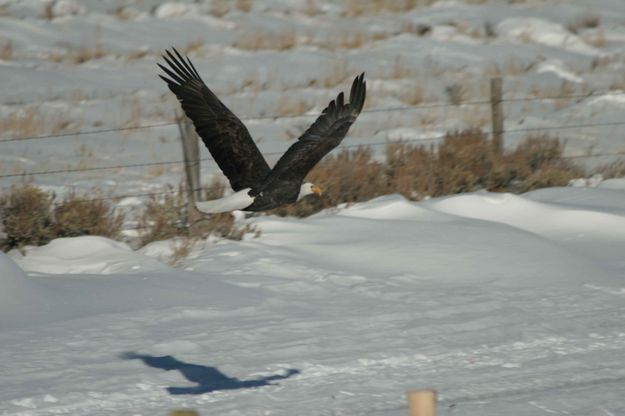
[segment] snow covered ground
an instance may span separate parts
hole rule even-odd
[[[155,415],[177,407],[194,407],[206,415],[405,415],[405,390],[432,386],[440,391],[442,415],[624,415],[625,351],[625,182],[616,178],[591,187],[551,188],[522,195],[474,193],[413,203],[394,195],[321,213],[306,219],[259,217],[246,220],[262,232],[259,238],[199,244],[176,268],[167,263],[174,241],[156,242],[134,252],[125,244],[98,237],[53,240],[49,245],[0,255],[0,415]],[[610,125],[549,131],[567,141],[567,155],[625,151],[624,106],[625,1],[591,0],[464,3],[446,0],[407,11],[359,10],[359,2],[280,0],[181,2],[99,0],[0,0],[0,139],[171,123],[177,105],[156,74],[159,55],[170,45],[187,51],[207,83],[246,123],[263,152],[282,152],[338,91],[347,89],[353,76],[366,70],[369,93],[367,107],[343,144],[354,145],[399,140],[430,140],[453,128],[489,125],[488,105],[433,106],[405,111],[379,112],[375,110],[449,101],[449,87],[460,84],[464,102],[485,100],[491,75],[503,75],[505,98],[597,94],[579,98],[505,102],[506,126],[508,130],[581,124]],[[176,125],[0,143],[0,187],[19,181],[18,173],[180,160]],[[181,181],[179,164],[32,176],[34,183],[62,194],[70,185],[84,191],[95,185],[118,194],[158,190]],[[202,164],[204,181],[216,172],[211,161]],[[509,132],[504,139],[512,147],[524,134]],[[141,200],[129,198],[122,203],[140,206]]]
[[[625,182],[614,179],[597,188],[552,188],[521,195],[473,193],[415,203],[393,195],[302,219],[258,217],[249,220],[263,232],[259,238],[198,246],[177,270],[155,259],[169,249],[165,241],[135,253],[123,244],[96,237],[53,240],[49,245],[0,256],[0,346],[0,415],[154,415],[176,407],[193,407],[208,415],[405,415],[405,390],[432,386],[440,391],[442,415],[616,415],[625,413],[622,391],[625,380],[625,259]]]

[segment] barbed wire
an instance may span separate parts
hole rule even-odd
[[[31,136],[4,138],[0,138],[0,145],[4,143],[49,139],[66,137],[85,136],[106,133],[168,127],[177,125],[176,121],[166,122],[134,126],[120,127],[116,127],[70,132]],[[362,114],[371,114],[389,112],[432,109],[433,108],[456,108],[466,106],[486,105],[491,104],[491,100],[485,99],[466,101],[459,104],[454,104],[445,102],[425,103],[415,105],[368,109],[362,111]],[[540,97],[520,97],[502,98],[501,103],[511,102],[543,101],[567,99],[579,99],[591,97],[618,95],[625,95],[625,91],[601,91],[599,92],[591,92],[583,94],[561,95],[546,96]],[[301,118],[308,118],[319,117],[318,113],[313,114],[285,115],[268,115],[248,116],[240,117],[241,121],[286,119]]]
[[[121,164],[105,166],[78,168],[72,168],[52,170],[6,174],[0,175],[0,178],[7,178],[56,174],[110,170],[129,168],[184,164],[185,160],[172,160],[170,161],[150,162],[126,164]],[[625,125],[625,121],[610,122],[585,123],[538,127],[528,127],[504,130],[503,134],[513,134],[545,131],[564,130],[583,128]],[[424,144],[434,141],[440,141],[449,135],[447,133],[430,137],[410,139],[390,140],[386,140],[382,142],[359,143],[339,146],[337,149],[346,149],[369,146],[371,147],[382,146],[397,143],[415,143]],[[585,155],[567,156],[570,158],[613,156],[623,155],[624,151],[614,153],[589,154]],[[215,160],[211,157],[200,158],[200,159],[187,162],[190,163],[204,162]],[[265,156],[280,155],[287,149],[279,151],[261,153]]]

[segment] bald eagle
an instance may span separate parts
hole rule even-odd
[[[227,212],[233,210],[260,211],[274,208],[294,202],[309,194],[321,194],[320,188],[308,182],[303,183],[305,176],[326,154],[339,145],[363,108],[366,94],[366,84],[363,73],[355,78],[352,84],[348,104],[344,100],[343,92],[331,101],[316,120],[281,157],[273,168],[269,167],[242,121],[226,107],[204,83],[189,58],[184,59],[176,49],[172,48],[173,53],[167,50],[163,58],[169,67],[157,64],[167,76],[159,75],[178,99],[185,113],[193,122],[197,132],[218,165],[229,181],[234,193],[218,200],[200,202],[196,204],[199,211],[207,213]]]

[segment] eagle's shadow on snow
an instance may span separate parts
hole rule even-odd
[[[231,390],[251,388],[273,385],[272,381],[286,379],[301,372],[296,369],[288,369],[285,374],[279,374],[248,380],[241,380],[237,378],[227,376],[215,367],[189,363],[181,361],[169,355],[163,356],[154,356],[132,352],[126,352],[119,355],[120,358],[125,360],[138,359],[142,361],[147,366],[160,369],[167,371],[176,370],[189,381],[197,384],[196,386],[184,387],[168,387],[166,390],[172,395],[195,395],[224,390]]]

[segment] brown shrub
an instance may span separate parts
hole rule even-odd
[[[580,14],[572,21],[566,25],[567,29],[571,32],[576,34],[583,29],[591,29],[599,27],[601,22],[601,18],[599,15],[595,14],[589,9],[584,12],[585,13]]]
[[[177,190],[170,188],[168,193],[161,195],[151,195],[145,205],[145,209],[138,222],[138,228],[148,230],[141,237],[140,243],[142,246],[154,241],[158,241],[168,239],[176,236],[183,235],[186,231],[185,225],[187,222],[185,202],[181,186]]]
[[[31,184],[13,185],[9,192],[0,198],[0,212],[6,238],[2,248],[4,250],[22,246],[27,244],[38,245],[46,244],[53,238],[52,227],[52,202],[54,197],[50,194],[41,190]]]
[[[325,208],[333,207],[343,202],[361,202],[389,192],[384,172],[384,164],[373,159],[372,149],[363,147],[352,151],[345,149],[335,155],[331,155],[315,166],[306,179],[318,185],[323,191],[323,197],[310,196],[305,198],[296,203],[269,211],[270,214],[285,216],[295,216],[302,217],[311,215]]]
[[[611,162],[601,165],[595,170],[602,175],[605,179],[612,178],[618,178],[625,177],[625,160],[620,160]]]
[[[462,131],[448,133],[438,147],[398,143],[387,145],[385,162],[375,160],[370,148],[359,148],[353,151],[344,150],[336,155],[331,155],[318,164],[308,176],[308,180],[320,186],[324,192],[321,198],[311,196],[291,205],[268,212],[275,215],[307,216],[326,208],[334,207],[341,203],[353,203],[392,193],[399,193],[409,199],[418,200],[425,198],[486,189],[492,191],[523,192],[541,187],[566,185],[571,179],[584,175],[582,170],[563,158],[563,145],[556,139],[543,136],[529,136],[513,150],[498,155],[494,151],[489,137],[479,129],[470,129]]]
[[[230,213],[203,215],[198,219],[190,217],[183,187],[179,185],[178,189],[170,188],[170,192],[160,196],[152,195],[147,202],[143,213],[139,220],[139,228],[148,231],[140,237],[140,245],[145,245],[151,242],[169,239],[176,237],[181,237],[195,240],[213,235],[228,239],[241,240],[245,234],[254,232],[253,227],[246,225],[241,227],[235,223],[234,216]],[[223,196],[225,188],[223,182],[215,180],[203,191],[204,199],[216,199]]]
[[[458,82],[453,83],[445,87],[445,92],[447,96],[449,103],[456,106],[461,104],[465,100],[466,90],[462,84]]]
[[[113,208],[109,202],[103,199],[84,199],[78,198],[74,192],[71,192],[63,201],[54,208],[53,213],[54,222],[52,228],[53,235],[56,237],[71,237],[85,235],[98,235],[114,239],[119,236],[124,218],[122,214],[114,212]]]
[[[12,40],[8,39],[10,40],[5,41],[3,46],[1,47],[0,48],[0,59],[6,61],[10,61],[13,57],[13,45]]]
[[[114,238],[118,236],[123,220],[123,215],[114,213],[111,204],[102,199],[81,199],[73,192],[55,206],[54,202],[55,196],[29,184],[13,185],[7,194],[0,197],[0,216],[6,235],[6,240],[1,248],[6,249],[17,248],[27,245],[44,245],[54,238],[87,235],[98,235]]]

